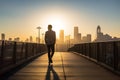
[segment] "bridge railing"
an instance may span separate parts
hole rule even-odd
[[[20,62],[24,62],[28,60],[33,57],[40,55],[46,52],[46,46],[44,44],[30,43],[19,42],[7,41],[0,41],[0,73],[5,72],[5,69],[6,71],[8,67],[9,68],[12,66],[19,64]]]
[[[95,61],[98,63],[99,63],[104,66],[108,66],[106,67],[108,68],[119,73],[120,71],[120,41],[113,41],[109,42],[103,42],[89,43],[76,44],[72,47],[67,50],[69,51],[73,51],[78,53],[84,56],[86,56],[86,57]]]

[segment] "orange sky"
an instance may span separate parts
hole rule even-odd
[[[23,40],[24,40],[30,36],[34,36],[34,41],[38,34],[36,27],[41,26],[41,34],[46,32],[45,31],[47,30],[47,26],[48,24],[52,24],[53,26],[53,30],[55,30],[57,34],[57,37],[59,37],[59,31],[60,29],[64,29],[65,33],[65,35],[71,35],[72,39],[73,37],[73,32],[74,26],[78,26],[79,28],[79,32],[84,36],[87,34],[92,34],[92,39],[95,39],[96,33],[96,29],[98,25],[100,25],[102,29],[102,32],[106,34],[107,33],[111,35],[112,36],[120,37],[120,32],[119,34],[120,26],[120,11],[119,9],[120,5],[117,3],[120,3],[118,0],[105,0],[97,1],[97,2],[94,0],[88,1],[90,0],[79,0],[81,1],[75,0],[72,1],[72,0],[68,2],[67,0],[65,1],[59,0],[61,1],[43,1],[25,0],[15,1],[17,0],[10,1],[5,0],[1,1],[0,2],[0,9],[1,13],[0,14],[0,31],[1,33],[5,33],[7,38],[12,37],[12,38],[19,37]]]

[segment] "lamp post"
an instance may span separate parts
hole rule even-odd
[[[39,26],[37,27],[38,31],[38,43],[40,43],[40,31],[41,27]]]

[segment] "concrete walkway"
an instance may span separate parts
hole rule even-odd
[[[120,80],[120,77],[107,70],[92,62],[76,54],[68,52],[56,52],[53,58],[53,64],[49,66],[48,63],[48,59],[47,54],[45,54],[39,57],[23,68],[18,71],[12,76],[7,79],[10,80]]]

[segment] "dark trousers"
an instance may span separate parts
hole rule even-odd
[[[47,45],[48,53],[48,57],[50,63],[52,60],[52,58],[54,54],[54,44],[50,44],[52,45]]]

